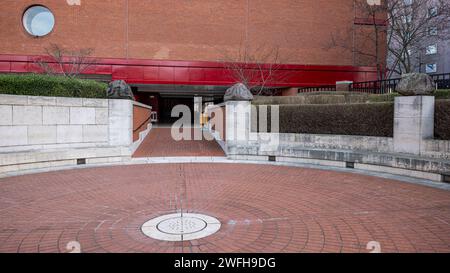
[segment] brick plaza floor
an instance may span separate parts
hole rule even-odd
[[[429,187],[362,175],[321,170],[264,165],[228,164],[157,164],[71,170],[14,177],[0,179],[0,252],[67,252],[67,242],[80,241],[82,252],[356,252],[368,253],[366,246],[369,241],[379,241],[382,252],[450,252],[450,192]],[[181,206],[182,199],[184,211],[207,214],[219,219],[223,225],[217,234],[199,240],[184,242],[162,242],[144,236],[140,229],[141,225],[151,218],[176,211]]]
[[[189,156],[225,156],[224,152],[216,141],[209,141],[205,139],[201,140],[190,140],[176,141],[171,137],[171,128],[153,128],[133,156],[134,157],[166,157]],[[201,129],[195,129],[191,128],[190,130],[191,139],[194,139],[194,129],[201,134],[202,133]]]

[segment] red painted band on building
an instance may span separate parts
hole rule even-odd
[[[124,80],[129,83],[140,84],[197,85],[230,85],[234,83],[229,71],[223,63],[218,62],[196,61],[175,61],[157,60],[123,59],[103,58],[101,59],[96,59],[96,64],[91,67],[84,73],[98,75],[111,75],[113,80]],[[377,80],[377,72],[375,67],[340,66],[318,65],[299,65],[287,64],[281,66],[277,72],[284,74],[282,81],[268,83],[269,86],[290,87],[319,86],[324,85],[333,84],[337,81],[352,81],[357,82]],[[22,73],[41,72],[35,63],[36,59],[43,56],[9,55],[0,55],[0,73]],[[248,65],[248,69],[256,69],[252,65]]]

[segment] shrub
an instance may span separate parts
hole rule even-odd
[[[73,79],[66,77],[42,75],[40,74],[0,74],[0,94],[22,95],[37,96],[71,97],[98,98],[106,98],[107,84],[89,80]]]
[[[434,94],[435,98],[438,99],[450,99],[450,90],[436,90]]]
[[[396,93],[392,93],[388,94],[373,94],[369,95],[367,101],[371,103],[382,102],[393,102],[395,101],[395,97],[401,96],[400,94]]]
[[[326,91],[322,92],[316,92],[299,94],[298,96],[287,96],[259,97],[257,96],[253,102],[254,105],[278,105],[301,104],[343,104],[364,103],[387,102],[394,102],[395,98],[396,97],[401,95],[397,93],[383,94],[371,94],[352,92],[333,92]],[[443,99],[450,99],[450,90],[436,90],[433,94],[437,100]]]
[[[257,105],[283,105],[296,104],[294,105],[303,104],[334,104],[357,103],[365,103],[368,98],[367,94],[354,93],[346,92],[336,92],[332,93],[328,92],[318,92],[316,93],[307,93],[301,94],[297,96],[286,96],[260,97],[256,97],[252,104]]]
[[[370,95],[368,99],[369,102],[393,102],[397,96],[401,96],[400,94],[396,93],[392,93],[390,94],[374,95]],[[450,90],[436,90],[433,94],[437,100],[446,99],[450,99]]]
[[[435,111],[435,138],[437,139],[446,140],[450,140],[450,100],[438,100],[437,102],[436,100]]]
[[[351,135],[389,137],[393,137],[393,127],[394,107],[394,103],[373,103],[369,104],[344,104],[322,105],[280,105],[280,133],[324,134]],[[254,117],[252,123],[252,127],[254,131],[260,129]]]

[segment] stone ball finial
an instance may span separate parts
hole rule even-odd
[[[135,100],[131,87],[124,81],[122,80],[117,80],[109,83],[107,91],[107,97],[113,99],[126,99]]]
[[[251,101],[254,99],[253,95],[249,89],[242,83],[237,83],[226,91],[224,98],[224,101]]]
[[[398,84],[396,88],[397,92],[405,96],[411,96],[430,95],[434,92],[436,88],[435,83],[432,78],[428,75],[423,73],[411,73],[402,75],[402,79]]]

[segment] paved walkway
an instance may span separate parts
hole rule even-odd
[[[171,137],[171,128],[153,128],[149,134],[140,146],[133,156],[134,157],[166,157],[189,156],[225,156],[224,152],[216,141],[200,140],[188,140],[176,141]],[[191,129],[191,139],[194,139],[194,130],[198,130],[201,134],[201,129],[195,129]]]
[[[321,170],[265,165],[218,164],[158,164],[82,169],[30,175],[0,179],[0,252],[66,252],[67,242],[79,241],[83,252],[360,252],[367,253],[367,242],[379,241],[382,252],[450,252],[450,192],[433,188],[375,177]],[[184,242],[161,242],[144,236],[140,229],[141,225],[152,218],[179,210],[182,199],[185,212],[202,213],[218,218],[223,225],[217,234],[199,240]]]

